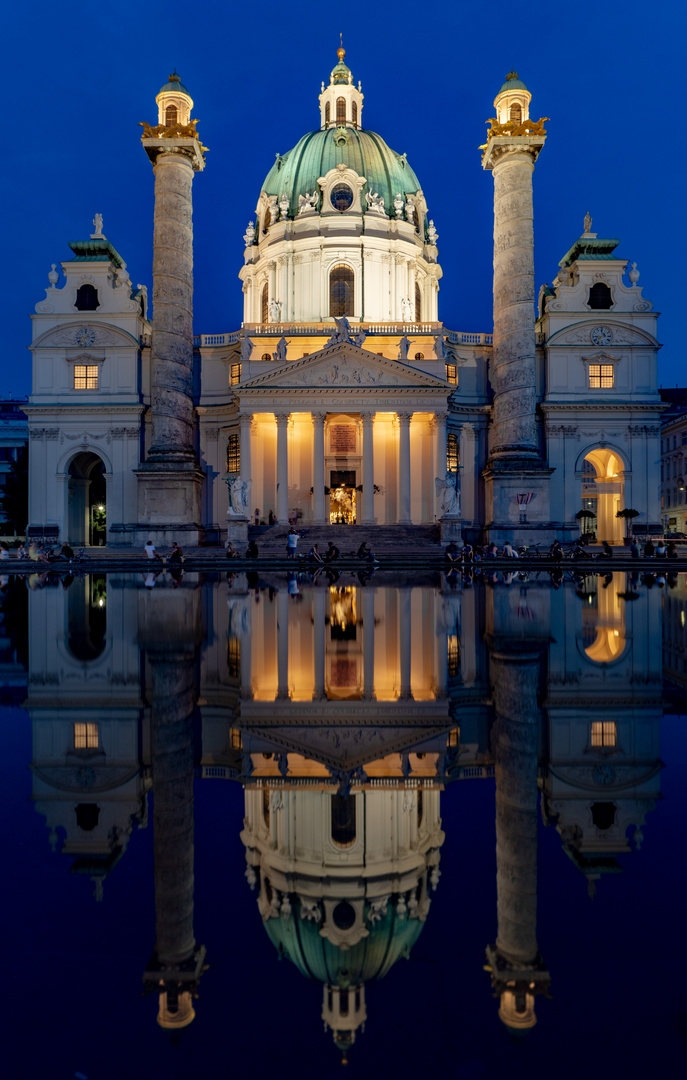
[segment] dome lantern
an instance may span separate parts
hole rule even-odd
[[[508,74],[494,101],[496,112],[496,118],[499,124],[511,122],[519,124],[529,119],[529,106],[531,99],[531,95],[526,86],[520,79],[517,71],[511,70]]]
[[[170,75],[166,84],[161,88],[156,97],[156,103],[158,107],[158,122],[160,126],[171,127],[178,125],[187,126],[190,122],[190,116],[193,105],[193,101],[187,89],[182,83],[179,74],[174,70]]]
[[[349,126],[355,128],[361,127],[361,115],[364,96],[359,82],[358,88],[354,87],[352,74],[345,62],[345,50],[342,43],[337,51],[338,62],[331,71],[328,85],[324,84],[319,99],[321,118],[321,129]]]

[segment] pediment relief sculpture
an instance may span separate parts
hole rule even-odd
[[[97,345],[115,345],[138,346],[136,339],[124,330],[110,325],[94,324],[80,322],[50,330],[33,342],[32,348],[60,347],[73,348],[90,348]]]
[[[443,381],[400,362],[377,356],[350,343],[346,343],[331,347],[252,379],[245,383],[241,390],[273,386],[281,388],[311,386],[351,387],[356,386],[409,386],[445,390],[447,385]]]
[[[582,344],[588,346],[596,344],[592,337],[593,332],[598,329],[598,323],[589,321],[583,324],[579,324],[571,328],[562,329],[552,336],[547,342],[548,346],[557,345],[569,345]],[[614,345],[649,345],[656,348],[657,343],[651,335],[635,328],[608,321],[608,327]]]

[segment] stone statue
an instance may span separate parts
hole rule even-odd
[[[371,901],[367,915],[368,921],[373,925],[386,916],[388,904],[391,898],[388,894],[385,896]]]
[[[237,476],[231,477],[226,481],[229,487],[230,501],[230,505],[227,513],[227,517],[247,517],[247,508],[249,503],[250,491],[252,484],[251,480],[246,481]]]
[[[116,288],[131,287],[131,280],[128,272],[126,268],[126,263],[123,262],[121,267],[116,272]]]
[[[253,348],[253,344],[250,338],[244,333],[241,339],[240,356],[242,362],[249,362]]]
[[[408,298],[402,298],[401,302],[402,322],[409,322],[413,321],[413,314],[411,302]]]
[[[141,302],[143,318],[147,320],[148,304],[147,285],[137,284],[138,294]]]
[[[328,346],[346,342],[352,342],[351,327],[346,316],[339,318],[335,318],[336,329],[325,345]]]
[[[300,215],[310,210],[316,210],[317,200],[318,202],[318,195],[316,191],[310,194],[306,191],[305,195],[299,195],[299,215]]]
[[[362,327],[358,331],[358,332],[352,335],[350,340],[358,347],[361,349],[365,340],[368,335],[367,334]]]
[[[56,286],[59,279],[59,273],[56,269],[56,264],[51,264],[51,269],[48,275],[50,286],[53,290]]]
[[[636,262],[632,262],[632,268],[629,272],[628,276],[631,283],[634,286],[637,282],[640,275],[639,271],[637,270],[637,266]]]
[[[285,219],[288,215],[290,205],[289,194],[283,193],[279,201],[279,208],[281,212],[281,216]]]
[[[94,230],[94,234],[91,234],[91,238],[100,238],[104,239],[102,232],[103,224],[103,219],[102,214],[96,213],[93,222]]]
[[[585,233],[589,233],[591,231],[592,223],[592,218],[588,210],[584,218],[584,229]]]
[[[269,317],[269,322],[275,324],[280,322],[281,316],[281,302],[274,299],[269,301],[268,307]]]
[[[243,238],[246,247],[253,245],[255,238],[256,232],[254,222],[250,221],[248,224],[246,231]]]
[[[440,507],[443,516],[450,517],[460,516],[460,490],[457,472],[451,472],[447,471],[444,478],[435,477],[435,489],[437,497],[440,499]]]
[[[283,363],[287,360],[287,346],[289,343],[283,335],[278,342],[276,352],[273,353],[274,362]]]
[[[441,361],[446,359],[446,346],[443,335],[439,334],[434,338],[434,349],[436,358]]]
[[[436,245],[439,237],[433,221],[434,220],[430,219],[428,229],[428,237],[430,245]]]
[[[408,337],[404,335],[400,340],[399,345],[399,360],[404,361],[408,360],[408,354],[411,343],[411,341]]]
[[[365,196],[369,211],[373,211],[382,214],[384,213],[384,198],[377,193],[372,193],[368,192]]]
[[[396,218],[402,218],[403,214],[404,205],[404,201],[403,197],[401,193],[397,193],[394,198],[394,206]]]

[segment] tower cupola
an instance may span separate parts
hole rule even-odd
[[[496,118],[499,124],[504,124],[510,122],[520,124],[529,119],[529,106],[531,99],[531,95],[524,83],[520,80],[517,72],[511,70],[508,74],[494,101],[496,112]]]
[[[158,107],[158,124],[167,127],[174,127],[178,125],[187,126],[190,122],[190,116],[193,105],[193,101],[187,89],[182,83],[179,75],[174,71],[170,75],[167,82],[161,89],[156,97],[156,103]]]
[[[361,115],[364,97],[359,81],[357,89],[354,85],[351,71],[345,62],[345,50],[342,43],[337,51],[338,61],[330,74],[328,86],[323,82],[319,98],[321,117],[321,129],[347,126],[357,128],[361,127]]]

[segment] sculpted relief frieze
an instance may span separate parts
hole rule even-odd
[[[301,373],[295,373],[288,380],[287,385],[336,386],[403,385],[403,380],[387,371],[381,370],[374,371],[364,367],[349,367],[333,363],[324,369],[308,370]]]
[[[69,348],[88,348],[98,345],[107,345],[122,344],[124,338],[129,336],[104,327],[94,325],[82,324],[84,325],[66,327],[56,330],[40,342],[41,347],[58,346]],[[132,344],[130,338],[127,343]]]

